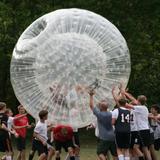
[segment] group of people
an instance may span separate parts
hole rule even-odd
[[[4,102],[0,102],[0,152],[4,152],[6,154],[0,159],[3,160],[13,160],[14,153],[12,147],[12,141],[13,136],[15,137],[17,145],[18,154],[16,159],[19,160],[26,160],[25,150],[26,148],[26,141],[27,129],[34,127],[33,137],[32,142],[32,148],[29,154],[28,160],[32,160],[33,159],[35,152],[37,152],[39,157],[38,159],[41,160],[51,160],[54,155],[56,160],[60,160],[61,158],[60,159],[61,148],[64,148],[67,153],[68,151],[67,157],[66,155],[66,160],[78,160],[79,158],[79,153],[80,147],[78,133],[78,129],[75,129],[68,125],[59,125],[53,126],[53,124],[49,124],[47,123],[48,115],[48,111],[46,110],[41,110],[39,113],[39,121],[35,124],[37,125],[31,124],[30,126],[27,116],[27,114],[24,107],[21,105],[18,106],[18,110],[19,114],[18,114],[13,117],[13,114],[11,110],[6,108],[6,104]]]
[[[96,106],[94,103],[94,99],[95,91],[93,90],[89,91],[90,99],[90,107],[97,119],[96,123],[92,124],[96,129],[96,135],[98,139],[97,146],[97,150],[98,160],[106,160],[109,150],[114,160],[118,159],[119,160],[158,160],[155,151],[160,149],[160,122],[159,105],[152,105],[150,114],[146,105],[147,98],[143,95],[141,95],[136,99],[127,91],[120,85],[118,94],[115,93],[115,87],[113,87],[112,92],[113,97],[116,103],[115,108],[110,112],[107,99],[102,99]]]
[[[119,92],[117,95],[115,92],[115,87],[113,87],[112,92],[113,97],[116,103],[115,108],[111,111],[109,111],[109,107],[107,99],[102,99],[98,104],[94,105],[94,95],[96,94],[94,90],[89,90],[90,103],[90,107],[96,117],[95,124],[90,124],[95,127],[97,139],[97,160],[105,160],[109,159],[108,154],[110,152],[114,160],[158,160],[154,150],[160,150],[160,122],[159,105],[152,105],[150,108],[150,114],[146,105],[147,98],[143,95],[141,95],[136,99],[121,86],[119,88]],[[26,160],[25,151],[26,143],[26,139],[27,129],[34,127],[33,137],[32,142],[32,147],[28,159],[33,160],[35,152],[37,152],[40,160],[51,160],[54,156],[56,160],[60,160],[61,147],[62,149],[63,147],[68,154],[67,155],[66,160],[79,160],[80,143],[79,142],[78,130],[68,125],[58,124],[60,125],[55,125],[47,123],[48,115],[48,110],[41,110],[39,113],[39,121],[34,125],[30,125],[28,120],[26,111],[22,105],[18,105],[18,114],[13,117],[13,114],[11,110],[6,108],[6,104],[4,102],[0,102],[0,151],[6,153],[0,160],[13,160],[13,152],[11,138],[15,137],[17,143],[17,147],[18,151],[17,160]]]

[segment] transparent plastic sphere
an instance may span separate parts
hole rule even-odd
[[[15,94],[20,102],[31,115],[37,119],[39,111],[46,108],[49,112],[49,121],[52,123],[69,124],[78,128],[88,125],[93,120],[93,114],[89,107],[89,101],[88,88],[96,88],[96,94],[94,98],[95,104],[100,100],[107,97],[111,108],[114,106],[114,101],[111,92],[112,86],[120,83],[121,81],[126,87],[130,73],[130,57],[128,48],[125,40],[121,34],[115,26],[103,17],[87,10],[75,9],[61,9],[42,16],[32,23],[23,33],[20,37],[14,49],[10,67],[11,81]]]

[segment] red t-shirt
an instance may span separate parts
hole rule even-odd
[[[72,127],[64,125],[59,125],[53,128],[54,139],[58,141],[63,142],[70,140],[72,140],[73,135],[73,131]]]
[[[23,116],[25,117],[22,117],[18,119],[16,119],[13,121],[14,125],[20,127],[20,126],[24,126],[28,124],[28,120],[27,116]],[[24,128],[15,129],[19,136],[23,137],[24,139],[26,136],[26,131],[27,131],[26,127]],[[21,114],[17,114],[17,115],[14,116],[16,117],[21,116]]]

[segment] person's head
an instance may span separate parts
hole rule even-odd
[[[0,102],[0,111],[4,111],[6,108],[6,103],[2,102]]]
[[[155,105],[152,105],[150,110],[152,114],[158,114],[160,112],[160,108],[157,104],[153,104]]]
[[[124,98],[120,98],[118,101],[119,105],[123,107],[125,107],[125,106],[127,102],[128,101]]]
[[[6,115],[10,117],[14,116],[13,115],[13,113],[11,109],[7,108],[5,112]]]
[[[145,105],[147,100],[146,96],[142,95],[140,95],[140,97],[139,95],[137,99],[139,104],[141,105]]]
[[[108,108],[108,101],[105,99],[104,99],[100,101],[99,104],[99,109],[102,111],[106,111]]]
[[[48,111],[46,110],[42,110],[39,112],[39,116],[40,120],[47,120],[48,116]]]
[[[19,104],[18,109],[19,114],[25,114],[25,112],[26,112],[24,107],[22,106],[24,105],[20,105]]]

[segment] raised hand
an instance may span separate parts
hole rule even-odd
[[[93,90],[89,90],[89,92],[88,92],[90,96],[91,96],[95,95],[95,91]]]
[[[120,91],[123,89],[123,85],[120,81],[120,85],[119,83],[118,87]]]

